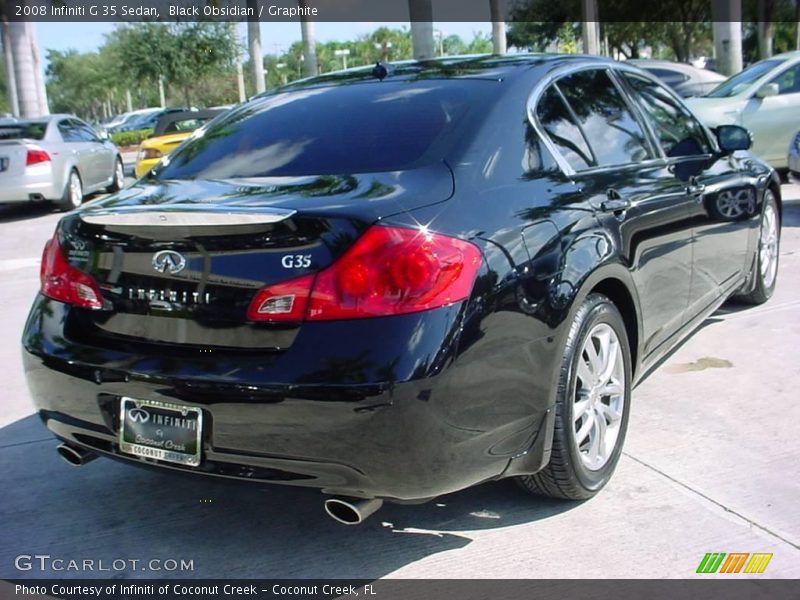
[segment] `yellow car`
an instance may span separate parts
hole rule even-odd
[[[140,178],[149,172],[151,168],[157,164],[162,157],[168,154],[185,140],[190,137],[195,130],[226,110],[222,109],[209,109],[200,111],[189,111],[166,114],[157,122],[153,135],[141,143],[135,167],[135,177]]]

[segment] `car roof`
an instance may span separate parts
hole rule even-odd
[[[603,65],[613,65],[617,62],[605,57],[576,54],[525,53],[498,56],[494,55],[478,55],[452,56],[426,60],[415,60],[381,63],[344,70],[299,80],[282,87],[277,91],[287,91],[311,87],[339,85],[349,83],[372,81],[379,79],[374,70],[380,65],[388,71],[383,79],[387,81],[440,78],[445,79],[483,79],[496,80],[510,78],[523,71],[538,67],[554,68],[560,65],[581,63]],[[275,90],[271,90],[254,98],[263,97],[272,94]]]

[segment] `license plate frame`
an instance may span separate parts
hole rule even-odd
[[[199,466],[202,460],[203,413],[201,408],[158,401],[121,397],[119,407],[119,434],[118,441],[121,452],[137,457],[151,459],[162,462],[194,467]]]

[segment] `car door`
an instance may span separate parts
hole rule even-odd
[[[85,123],[77,119],[73,119],[75,130],[86,150],[85,157],[85,187],[95,189],[105,183],[108,179],[111,172],[111,158],[110,153],[92,128]]]
[[[113,149],[100,138],[92,127],[83,121],[78,120],[80,134],[84,140],[91,144],[92,152],[92,169],[95,171],[93,176],[98,186],[102,185],[110,181],[114,173],[116,154]]]
[[[741,118],[741,125],[753,133],[754,143],[751,152],[775,166],[785,166],[787,149],[791,141],[793,133],[800,127],[800,63],[797,63],[771,79],[768,84],[777,84],[779,94],[762,98],[752,97],[745,106]]]
[[[716,151],[716,145],[699,122],[682,103],[659,83],[630,72],[624,72],[622,76],[634,93],[668,161],[668,167],[683,184],[690,199],[688,206],[692,224],[692,276],[686,321],[702,312],[737,285],[745,274],[749,234],[755,224],[755,187],[743,176],[738,158],[720,156]]]
[[[618,81],[609,68],[581,70],[558,79],[542,96],[537,112],[539,123],[563,159],[575,183],[594,208],[600,225],[614,236],[620,256],[630,270],[640,300],[644,355],[654,351],[681,327],[688,302],[691,273],[691,222],[689,216],[689,199],[682,184],[668,168],[666,160],[659,155],[639,116],[632,108]]]
[[[64,153],[70,157],[70,162],[77,168],[85,189],[88,186],[92,176],[90,172],[91,156],[91,148],[84,142],[76,125],[72,119],[61,119],[57,125],[60,134],[64,143]]]

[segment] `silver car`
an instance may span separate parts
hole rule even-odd
[[[788,168],[791,176],[800,184],[800,129],[793,138],[789,148],[788,159]]]
[[[110,192],[119,190],[124,184],[123,164],[117,147],[106,139],[102,139],[90,125],[71,115],[52,115],[48,117],[21,120],[11,123],[0,124],[0,203],[53,202],[62,210],[70,210],[80,205],[85,195],[104,189]]]

